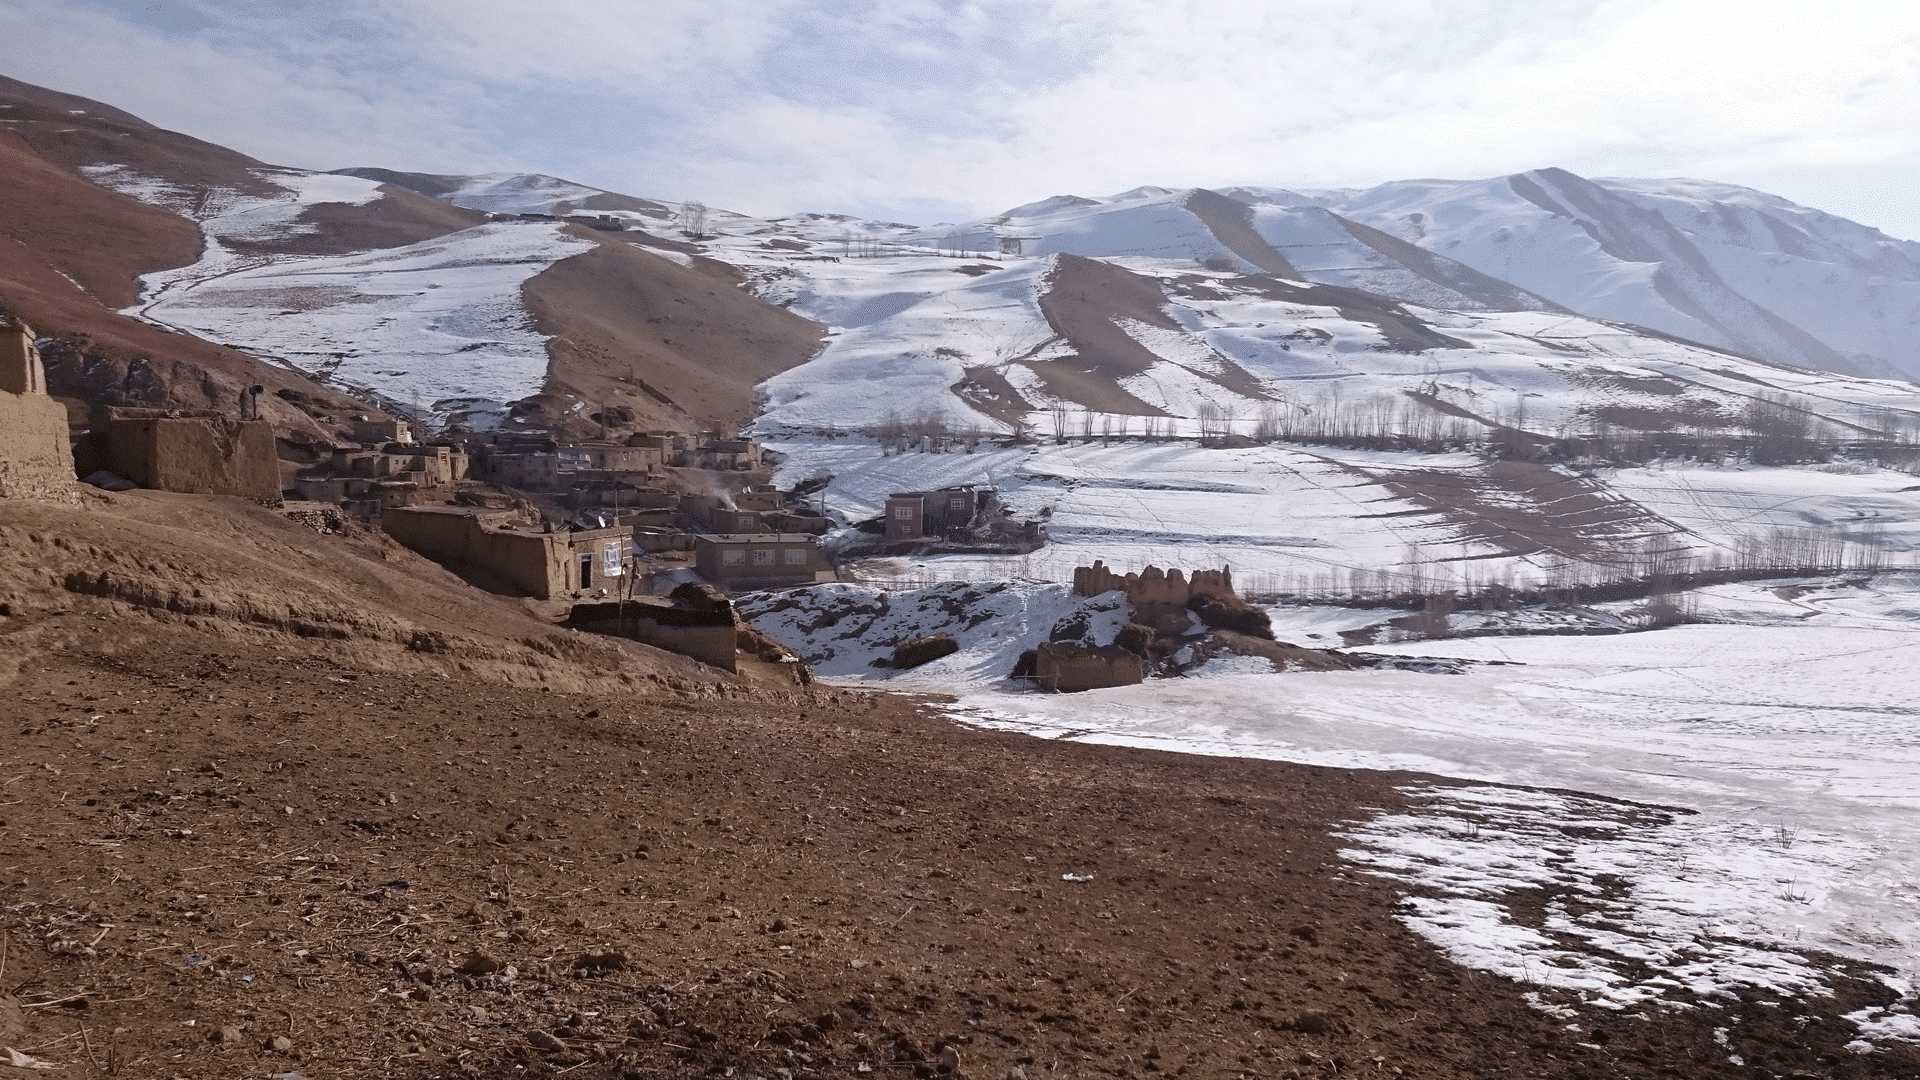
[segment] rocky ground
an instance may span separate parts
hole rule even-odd
[[[1397,801],[1408,776],[1183,756],[967,731],[902,698],[825,688],[774,690],[693,677],[649,654],[540,649],[508,604],[433,614],[461,624],[426,650],[403,624],[326,622],[345,636],[304,635],[224,599],[213,585],[251,572],[198,508],[125,500],[46,518],[0,506],[0,553],[14,574],[0,632],[0,1047],[73,1076],[181,1077],[972,1077],[1781,1077],[1920,1077],[1920,1057],[1903,1047],[1855,1055],[1842,1013],[1888,997],[1870,981],[1838,978],[1833,998],[1682,1003],[1643,1015],[1542,1013],[1522,986],[1455,966],[1395,921],[1396,887],[1345,866],[1333,830]],[[55,571],[109,527],[187,546],[207,543],[203,605],[176,612],[139,590]],[[422,597],[392,591],[407,565],[370,538],[274,535],[315,581],[332,558],[379,566],[364,583],[339,587],[396,618]],[[493,625],[498,670],[460,659]]]

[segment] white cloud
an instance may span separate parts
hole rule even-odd
[[[136,8],[103,0],[0,0],[0,60],[14,76],[85,94],[273,161],[317,168],[363,163],[442,172],[533,168],[646,196],[692,197],[749,211],[852,210],[896,217],[984,213],[1055,192],[1104,193],[1147,183],[1354,186],[1413,176],[1476,177],[1553,164],[1591,175],[1694,175],[1737,182],[1768,177],[1844,199],[1846,169],[1880,178],[1920,170],[1920,131],[1910,121],[1920,103],[1920,10],[1899,6],[1700,0],[1370,0],[1366,3],[1196,0],[612,0],[564,7],[521,0],[342,0],[314,7],[194,0]]]

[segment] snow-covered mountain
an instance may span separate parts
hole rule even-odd
[[[1780,198],[1733,185],[1696,180],[1588,179],[1550,168],[1477,181],[1409,180],[1362,190],[1307,191],[1256,187],[1227,188],[1217,194],[1239,205],[1252,233],[1217,209],[1211,193],[1144,188],[1101,199],[1058,197],[1008,211],[997,227],[1035,236],[1038,248],[1096,256],[1178,252],[1200,259],[1228,254],[1263,269],[1286,273],[1270,261],[1278,254],[1306,279],[1363,288],[1402,299],[1460,307],[1424,283],[1436,280],[1495,310],[1562,308],[1601,319],[1626,322],[1776,363],[1877,375],[1920,376],[1920,245]],[[1110,226],[1145,214],[1160,218],[1167,234],[1142,242],[1148,230]],[[1458,265],[1477,273],[1471,285],[1449,277]],[[1406,247],[1431,254],[1436,268],[1422,267]],[[1485,292],[1488,278],[1512,290],[1507,298]]]
[[[1920,414],[1913,386],[1827,370],[1893,362],[1920,248],[1762,194],[1695,182],[1587,181],[1552,170],[1472,184],[1420,180],[1363,191],[1138,188],[1110,198],[1050,197],[973,224],[918,226],[815,213],[767,218],[618,193],[537,174],[436,175],[357,168],[328,174],[282,169],[148,127],[111,109],[21,92],[4,132],[68,173],[62,198],[89,196],[153,238],[109,272],[12,226],[52,279],[80,281],[163,340],[212,340],[395,404],[571,435],[609,433],[747,419],[791,453],[790,474],[836,473],[826,499],[849,518],[873,513],[885,492],[958,482],[994,482],[1023,513],[1053,508],[1059,553],[1126,561],[1232,562],[1268,573],[1405,571],[1410,550],[1441,545],[1456,559],[1544,581],[1575,562],[1615,574],[1653,547],[1704,559],[1784,529],[1814,528],[1878,548],[1913,549],[1920,513],[1901,468]],[[1808,463],[1820,456],[1865,473],[1802,471],[1760,482],[1669,483],[1642,466],[1660,461]],[[977,446],[969,433],[1025,440],[976,454],[889,455],[888,449]]]

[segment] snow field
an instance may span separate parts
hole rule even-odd
[[[546,337],[535,332],[519,291],[526,280],[561,259],[589,250],[592,243],[565,235],[552,223],[494,223],[402,247],[340,256],[266,255],[228,250],[227,242],[265,242],[313,231],[297,217],[320,202],[363,204],[379,197],[377,181],[331,174],[261,169],[261,176],[288,191],[287,197],[254,197],[231,192],[187,192],[118,167],[94,170],[94,180],[199,220],[207,242],[199,262],[145,276],[143,301],[128,312],[381,395],[402,407],[415,400],[437,412],[478,411],[481,420],[502,414],[507,403],[540,391],[547,373]]]
[[[547,373],[546,337],[535,332],[519,291],[525,281],[560,259],[589,250],[592,243],[564,235],[551,224],[496,222],[405,247],[355,255],[281,259],[268,265],[224,274],[184,291],[172,290],[146,308],[148,316],[402,402],[416,396],[439,411],[478,406],[497,413],[509,402],[539,392]]]
[[[1461,588],[1485,581],[1541,582],[1566,561],[1550,554],[1512,556],[1471,537],[1460,520],[1389,488],[1382,480],[1405,470],[1479,476],[1485,464],[1471,454],[1432,455],[1276,445],[1237,449],[1208,449],[1191,442],[1101,441],[980,446],[975,452],[887,454],[871,439],[771,438],[769,445],[786,457],[775,479],[784,486],[827,474],[835,478],[823,494],[828,509],[850,523],[878,516],[889,493],[968,484],[994,485],[1016,517],[1047,516],[1050,545],[1027,557],[950,555],[898,560],[902,577],[921,580],[1016,576],[1068,581],[1073,567],[1099,559],[1124,572],[1151,565],[1186,570],[1232,566],[1244,593],[1415,586]],[[1842,474],[1803,469],[1671,468],[1602,471],[1591,478],[1600,493],[1620,498],[1621,534],[1614,543],[1618,565],[1632,566],[1642,531],[1683,552],[1732,559],[1740,549],[1784,536],[1852,544],[1848,551],[1898,565],[1910,559],[1920,519],[1920,495],[1908,474],[1879,470]],[[1530,513],[1534,506],[1516,494],[1489,487],[1484,497]],[[1623,571],[1595,569],[1603,578]]]

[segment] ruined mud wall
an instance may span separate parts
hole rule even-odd
[[[108,424],[108,448],[112,470],[144,488],[194,494],[225,495],[261,500],[277,500],[282,492],[272,426],[265,420],[241,420],[213,413],[185,414],[143,409],[113,409]]]
[[[576,605],[564,626],[584,631],[624,637],[696,660],[732,673],[737,671],[739,624],[730,607],[719,611],[702,611],[646,601]]]
[[[1124,590],[1134,605],[1163,604],[1184,607],[1195,597],[1238,598],[1232,582],[1230,567],[1219,570],[1196,570],[1189,579],[1178,569],[1167,571],[1151,566],[1138,573],[1117,575],[1099,560],[1091,566],[1075,568],[1073,591],[1078,595],[1090,597],[1115,589]]]

